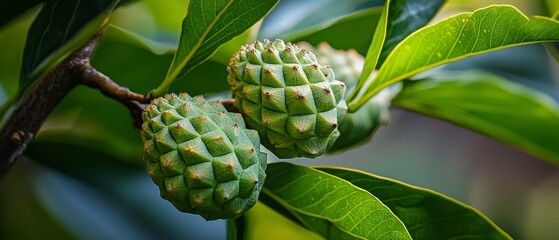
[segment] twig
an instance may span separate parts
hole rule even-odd
[[[1,129],[0,136],[0,181],[4,177],[19,157],[23,154],[28,144],[36,135],[42,124],[58,103],[77,85],[86,85],[100,90],[103,94],[116,100],[128,107],[132,116],[135,128],[140,129],[142,122],[141,115],[145,105],[150,99],[143,95],[132,92],[127,88],[120,86],[103,74],[95,70],[90,64],[90,60],[104,31],[100,29],[85,45],[75,51],[44,78],[22,96],[17,107]]]
[[[53,109],[67,94],[71,90],[80,82],[80,72],[82,61],[91,57],[96,47],[101,33],[94,36],[83,46],[77,50],[37,84],[26,92],[21,98],[17,107],[5,124],[0,133],[0,181],[4,177],[15,162],[22,154],[26,148],[28,143],[32,140],[43,123]]]

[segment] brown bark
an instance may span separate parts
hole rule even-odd
[[[143,103],[150,101],[144,96],[130,91],[126,88],[120,86],[106,76],[92,68],[90,64],[90,59],[93,55],[103,31],[99,31],[96,35],[91,38],[88,42],[68,57],[44,78],[34,85],[23,95],[14,111],[3,126],[0,133],[0,181],[5,176],[13,165],[26,149],[27,145],[36,135],[42,124],[60,101],[75,87],[80,84],[99,89],[104,94],[126,105],[130,111],[136,128],[141,128],[141,114],[144,107]]]

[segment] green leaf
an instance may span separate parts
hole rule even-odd
[[[355,88],[348,97],[348,101],[350,101],[356,97],[362,87],[369,78],[374,70],[378,62],[381,51],[386,37],[388,23],[388,13],[390,6],[390,0],[387,0],[381,14],[380,18],[378,22],[370,45],[365,58],[365,62],[362,71]]]
[[[350,104],[350,109],[357,109],[383,88],[414,75],[420,72],[436,66],[486,52],[514,46],[539,42],[554,41],[559,41],[559,21],[548,18],[536,16],[529,19],[512,6],[498,5],[481,9],[471,13],[466,13],[451,17],[417,31],[410,35],[397,46],[388,57],[378,72],[377,78],[366,86],[366,93],[358,99],[354,99]]]
[[[0,1],[0,29],[6,24],[12,20],[26,11],[36,6],[42,2],[42,0],[28,0],[24,1]]]
[[[395,46],[411,33],[427,24],[439,10],[446,1],[442,0],[396,0],[392,1],[387,1],[384,11],[388,13],[381,16],[382,21],[377,25],[377,29],[366,56],[365,66],[363,72],[360,77],[358,85],[348,100],[352,100],[356,95],[377,65],[382,65],[389,53],[393,50]]]
[[[155,41],[149,38],[147,38],[131,31],[125,29],[116,25],[110,24],[107,29],[104,35],[104,38],[114,41],[121,41],[148,50],[154,54],[159,55],[170,54],[175,53],[176,47],[175,45],[167,43]]]
[[[364,189],[374,195],[394,212],[399,219],[405,224],[413,239],[419,240],[424,239],[428,240],[447,239],[512,239],[507,234],[500,229],[485,216],[473,208],[441,194],[427,189],[421,188],[386,178],[355,170],[330,167],[315,167],[315,169],[331,174],[346,180],[360,188]]]
[[[381,8],[385,0],[370,0],[366,1],[360,0],[345,0],[341,5],[339,1],[332,1],[309,1],[305,2],[297,1],[282,1],[266,18],[263,22],[261,30],[259,34],[259,39],[263,38],[274,39],[278,38],[288,40],[299,38],[300,36],[312,34],[325,28],[333,25],[343,19],[351,18],[355,15],[359,15],[364,11],[374,8]],[[361,31],[370,29],[369,26],[374,25],[374,22],[369,22]],[[285,16],[294,16],[287,19]],[[347,33],[351,33],[348,29]]]
[[[174,80],[186,74],[206,60],[216,51],[218,47],[244,32],[248,29],[263,17],[276,5],[279,0],[269,0],[265,1],[251,0],[205,1],[201,0],[192,0],[189,5],[189,9],[187,15],[184,20],[178,48],[168,73],[163,82],[159,87],[153,90],[153,96],[157,97],[163,95],[168,89]]]
[[[268,177],[262,191],[262,195],[267,195],[289,211],[308,228],[325,238],[332,239],[411,239],[402,222],[384,205],[374,196],[366,191],[355,186],[346,181],[331,175],[306,167],[281,162],[268,165],[267,173]]]
[[[32,83],[64,59],[73,50],[79,47],[105,23],[110,13],[119,0],[95,0],[85,1],[63,0],[52,0],[46,2],[30,28],[28,35],[23,57],[20,76],[20,93],[24,92]]]
[[[370,40],[373,36],[375,30],[370,26],[375,26],[381,15],[383,7],[374,7],[337,19],[309,28],[302,32],[291,34],[281,38],[287,41],[296,42],[306,41],[315,46],[322,42],[326,42],[334,48],[339,49],[354,49],[364,56],[370,44]],[[351,38],[341,36],[352,34]]]
[[[388,55],[396,46],[400,42],[411,33],[424,26],[433,18],[447,0],[392,0],[388,12],[388,23],[386,33],[386,38],[378,61],[378,65],[382,65]]]
[[[395,105],[424,114],[445,120],[470,129],[476,131],[547,160],[555,165],[559,165],[559,149],[556,145],[559,141],[559,104],[545,94],[511,82],[496,76],[481,72],[466,71],[462,72],[448,72],[416,81],[406,81],[403,89],[393,102]]]

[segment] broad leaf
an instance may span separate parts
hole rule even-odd
[[[308,228],[322,236],[329,239],[411,239],[409,234],[400,220],[384,205],[374,196],[366,191],[355,186],[346,181],[331,175],[306,167],[281,162],[268,165],[267,172],[268,176],[261,194],[265,194],[289,211]]]
[[[110,25],[108,27],[103,38],[115,41],[120,41],[148,50],[154,54],[159,55],[175,53],[176,46],[172,44],[162,42],[158,42],[140,35],[136,33],[130,31],[116,25]]]
[[[381,15],[383,7],[381,6],[367,9],[332,21],[324,23],[308,29],[302,32],[284,37],[282,37],[285,41],[298,42],[305,41],[315,46],[322,42],[326,42],[334,48],[337,49],[354,49],[363,55],[365,55],[372,39],[376,25]],[[339,37],[351,34],[352,37]]]
[[[356,109],[383,88],[425,70],[439,65],[486,52],[519,45],[540,42],[559,41],[559,21],[549,18],[537,16],[529,19],[514,7],[503,5],[498,5],[485,8],[469,13],[460,14],[441,21],[433,25],[418,30],[401,42],[392,52],[381,67],[376,79],[366,86],[366,92],[363,97],[354,100],[350,105],[350,109]]]
[[[344,0],[342,5],[340,1],[330,0],[314,1],[281,1],[275,9],[264,19],[261,30],[258,36],[259,39],[265,38],[272,39],[280,38],[286,40],[296,39],[316,32],[333,25],[343,19],[350,18],[355,15],[372,8],[382,7],[384,0]],[[369,29],[362,29],[359,31],[365,31]]]
[[[20,92],[22,92],[35,81],[61,61],[73,50],[77,48],[84,43],[90,36],[94,34],[103,23],[105,23],[110,13],[119,0],[97,0],[85,1],[63,0],[51,0],[46,2],[29,30],[26,45],[24,52],[20,76]]]
[[[382,48],[381,54],[377,65],[382,65],[388,55],[396,46],[400,42],[411,33],[424,26],[433,18],[447,0],[392,0],[388,12],[388,22],[386,35],[386,39]]]
[[[9,1],[0,1],[0,29],[6,24],[24,12],[40,4],[44,0],[36,0],[14,1]]]
[[[559,104],[546,95],[536,91],[489,74],[471,71],[455,73],[451,72],[415,81],[406,81],[403,89],[394,101],[394,105],[448,121],[473,130],[526,151],[549,161],[554,164],[559,165],[559,149],[557,144],[559,140]]]
[[[168,89],[174,80],[186,74],[209,58],[217,49],[220,46],[248,29],[263,17],[276,5],[279,0],[269,0],[265,1],[253,0],[238,0],[214,1],[192,0],[189,5],[189,9],[187,15],[184,20],[178,48],[173,61],[165,79],[158,88],[153,90],[153,96],[157,97],[163,95]]]
[[[393,180],[363,172],[354,170],[330,167],[316,167],[315,169],[331,174],[346,180],[359,187],[366,190],[374,195],[393,211],[406,226],[412,238],[418,240],[423,239],[427,240],[448,239],[512,239],[486,217],[476,210],[455,200],[436,192],[430,190],[417,187]]]
[[[374,37],[369,48],[369,51],[366,56],[365,66],[359,80],[358,85],[348,100],[353,99],[372,72],[376,67],[382,65],[389,53],[393,50],[395,46],[411,33],[427,24],[439,10],[447,0],[394,0],[392,1],[387,1],[385,6],[387,14],[382,15],[381,20],[377,26]]]

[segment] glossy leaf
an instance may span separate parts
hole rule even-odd
[[[411,239],[402,222],[384,205],[373,195],[337,177],[306,167],[283,162],[269,165],[267,171],[268,176],[261,194],[267,195],[290,212],[308,228],[327,239]]]
[[[28,0],[24,1],[0,1],[0,29],[6,24],[21,14],[30,9],[40,4],[44,0]]]
[[[331,167],[316,167],[315,169],[334,175],[348,181],[356,186],[366,190],[375,196],[393,211],[406,226],[412,238],[418,240],[423,239],[427,240],[448,239],[512,239],[508,235],[496,226],[493,222],[476,210],[455,200],[436,192],[427,189],[421,188],[386,178],[355,170]]]
[[[363,55],[365,55],[372,39],[376,25],[379,20],[383,7],[381,6],[367,9],[317,26],[300,33],[282,37],[285,41],[298,42],[305,41],[315,46],[322,42],[326,42],[334,48],[339,49],[354,49]],[[340,36],[350,35],[353,37],[340,37]]]
[[[433,18],[447,0],[392,0],[389,8],[388,17],[388,22],[386,35],[386,39],[383,45],[380,57],[378,61],[380,67],[388,55],[396,46],[400,42],[411,33],[424,26]]]
[[[104,35],[104,38],[114,41],[121,41],[148,50],[154,54],[158,55],[169,54],[175,53],[176,47],[175,45],[167,43],[154,41],[154,40],[144,37],[138,34],[125,29],[116,25],[108,25],[108,27]]]
[[[436,66],[486,52],[519,45],[540,42],[559,41],[559,21],[549,18],[536,16],[529,19],[515,8],[507,5],[498,5],[481,9],[474,12],[461,14],[448,18],[430,26],[421,29],[415,32],[402,41],[392,52],[381,67],[375,80],[366,86],[366,94],[350,103],[350,109],[356,109],[383,88],[412,76],[420,72]]]
[[[375,30],[372,40],[366,55],[365,56],[365,61],[362,72],[354,89],[348,97],[348,101],[350,101],[356,97],[362,87],[365,83],[370,77],[374,70],[377,65],[378,61],[386,36],[388,21],[388,13],[390,6],[391,1],[387,0],[383,9]]]
[[[559,149],[556,144],[559,140],[559,104],[545,94],[486,73],[464,71],[466,72],[449,72],[415,81],[406,81],[403,89],[393,102],[397,106],[445,120],[481,133],[547,160],[555,165],[559,165]]]
[[[58,63],[73,50],[77,48],[85,42],[107,19],[110,13],[119,0],[98,0],[84,1],[62,0],[52,0],[46,2],[29,30],[23,57],[23,61],[20,76],[20,92],[22,92],[37,79],[47,72]]]
[[[153,96],[157,97],[163,95],[168,89],[174,80],[186,74],[206,60],[216,51],[218,47],[244,32],[252,26],[263,17],[276,5],[279,0],[270,0],[266,1],[252,0],[205,1],[201,0],[191,0],[187,15],[183,22],[183,28],[181,34],[178,48],[168,73],[163,82],[157,89],[153,90]]]
[[[262,24],[262,28],[259,34],[259,39],[267,38],[272,39],[278,38],[288,40],[299,38],[303,36],[312,34],[323,29],[331,26],[344,19],[350,18],[355,15],[359,15],[364,11],[374,8],[382,8],[384,0],[370,0],[366,1],[360,0],[344,0],[342,5],[340,1],[332,0],[309,0],[305,1],[291,0],[286,0],[280,2],[276,8],[265,18]],[[365,31],[368,29],[363,29],[360,31]]]
[[[377,25],[377,29],[366,56],[365,66],[357,87],[348,100],[353,99],[372,72],[376,67],[382,65],[389,53],[393,50],[396,45],[411,33],[427,24],[439,10],[446,1],[444,0],[394,0],[392,1],[387,1],[385,6],[387,13],[381,17],[381,22]]]

